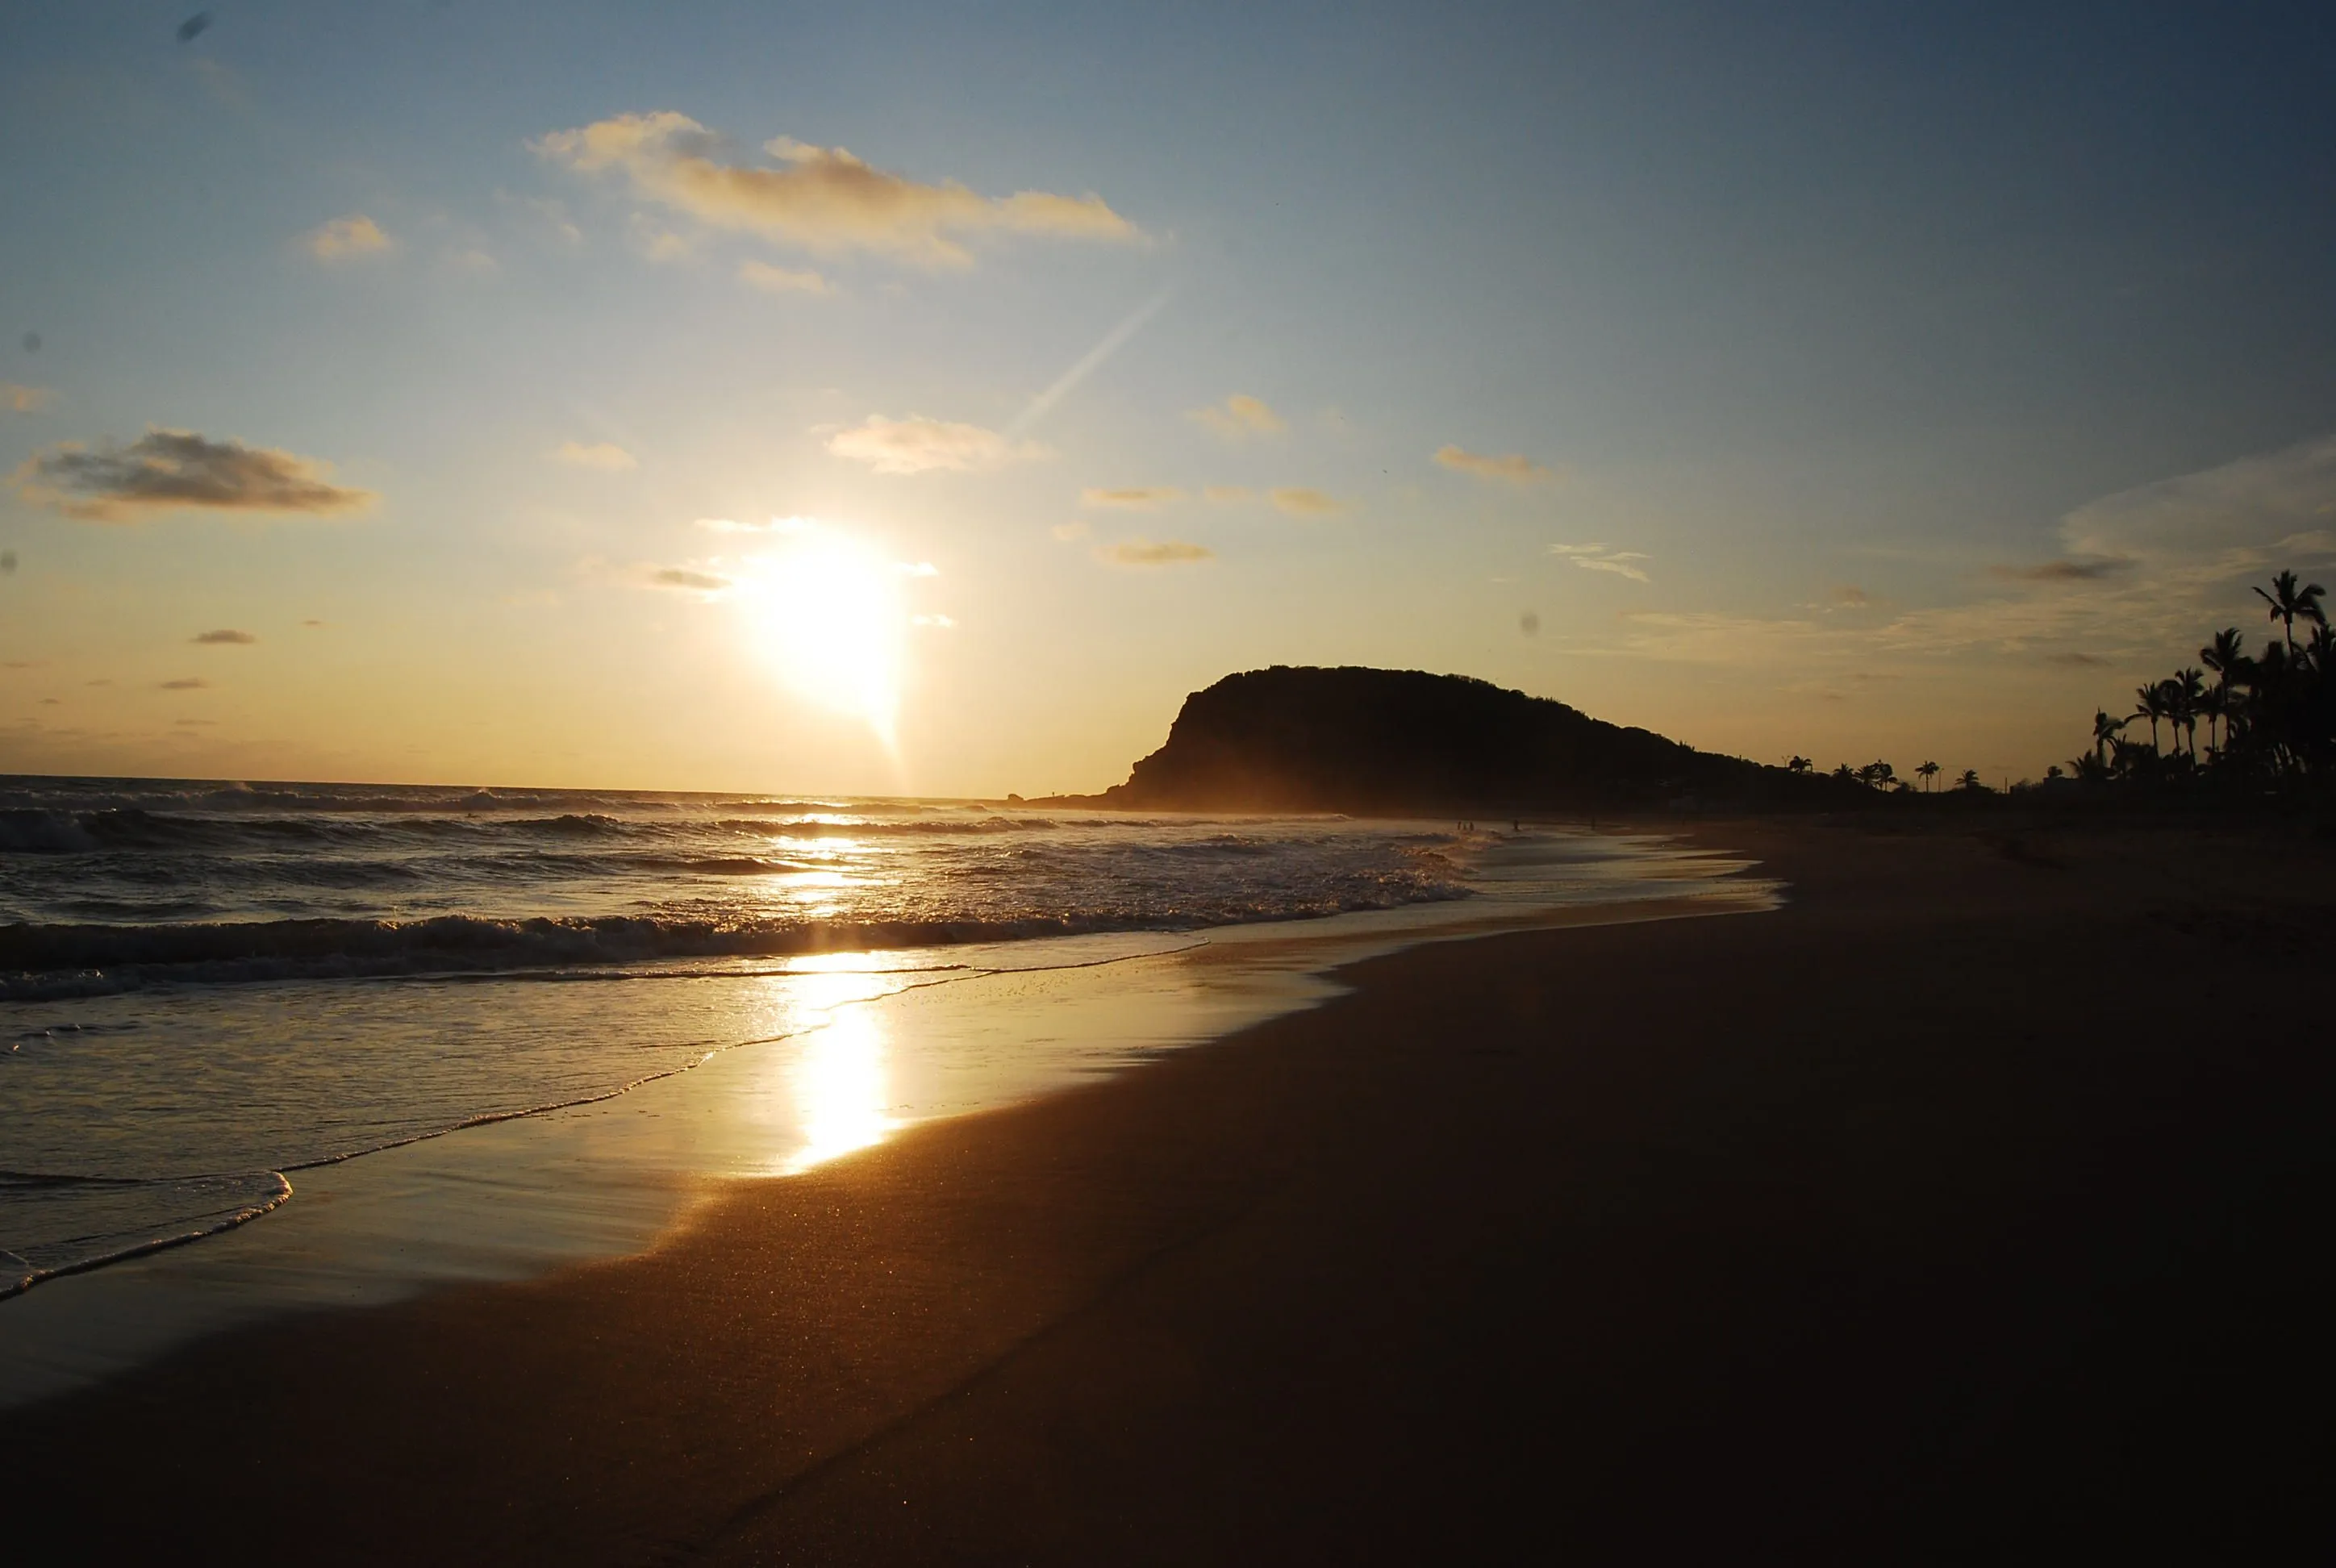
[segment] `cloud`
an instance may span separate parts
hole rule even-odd
[[[1180,488],[1170,485],[1111,489],[1084,488],[1080,494],[1081,504],[1092,507],[1146,509],[1183,500],[1186,493]]]
[[[1117,543],[1099,552],[1101,558],[1114,564],[1144,568],[1162,567],[1202,562],[1214,559],[1214,552],[1202,545],[1174,541],[1154,542],[1140,538]]]
[[[1286,486],[1274,488],[1268,492],[1269,498],[1278,510],[1293,516],[1319,517],[1337,515],[1347,511],[1346,504],[1319,489]]]
[[[898,421],[871,414],[862,424],[834,433],[824,444],[832,454],[867,464],[878,473],[910,474],[930,471],[979,472],[1045,456],[1047,451],[1036,443],[1013,443],[998,433],[972,424],[939,421],[914,414]]]
[[[910,618],[910,625],[939,629],[953,629],[959,624],[954,618],[945,614],[916,614]]]
[[[752,259],[742,262],[737,274],[740,281],[756,289],[772,294],[802,294],[824,295],[832,292],[829,282],[816,270],[787,268]]]
[[[1635,563],[1650,559],[1641,552],[1611,550],[1602,543],[1583,544],[1552,544],[1548,547],[1551,553],[1571,560],[1575,566],[1587,570],[1611,573],[1642,583],[1650,582],[1648,573]]]
[[[650,580],[657,586],[702,592],[717,592],[733,586],[730,579],[714,574],[679,568],[655,569],[650,575]]]
[[[473,248],[447,252],[444,258],[446,267],[456,272],[481,278],[492,276],[500,271],[500,264],[494,256],[482,249]]]
[[[1223,437],[1236,440],[1253,434],[1278,434],[1286,429],[1286,422],[1262,400],[1248,394],[1231,394],[1222,404],[1189,411],[1188,416]]]
[[[246,646],[256,644],[258,639],[253,633],[236,629],[217,629],[200,633],[190,640],[198,645],[221,645]]]
[[[211,683],[200,677],[184,677],[160,682],[158,689],[171,691],[207,689]]]
[[[1213,504],[1235,504],[1247,502],[1254,499],[1254,492],[1250,487],[1240,485],[1211,485],[1204,488],[1204,499]]]
[[[361,510],[376,498],[370,492],[329,482],[330,465],[277,450],[250,447],[232,439],[216,441],[188,431],[153,428],[128,447],[92,450],[69,443],[26,461],[13,476],[25,498],[83,521],[126,521],[156,512],[189,508],[321,515]]]
[[[2132,567],[2135,563],[2128,558],[2111,557],[2085,560],[2059,559],[2027,567],[2000,565],[1989,568],[1989,574],[2002,580],[2049,583],[2086,582],[2101,580]]]
[[[572,465],[608,472],[620,472],[638,467],[637,459],[623,447],[608,443],[582,443],[569,441],[562,443],[550,453],[554,460]]]
[[[532,146],[539,154],[585,174],[615,173],[626,179],[635,195],[719,229],[756,233],[818,253],[873,252],[931,266],[968,266],[974,258],[962,241],[978,235],[1008,234],[1125,242],[1140,239],[1141,232],[1095,194],[1073,197],[1029,190],[1001,198],[985,197],[955,181],[924,183],[876,168],[840,148],[823,148],[781,137],[764,144],[768,163],[725,161],[723,140],[684,114],[660,112],[625,114],[540,138]]]
[[[1535,483],[1552,479],[1553,471],[1521,454],[1488,455],[1473,453],[1453,444],[1445,444],[1434,453],[1434,460],[1442,466],[1479,478],[1519,483]]]
[[[1087,537],[1091,531],[1088,523],[1082,520],[1074,521],[1056,525],[1050,531],[1052,537],[1059,542],[1073,542]]]
[[[1833,604],[1845,608],[1865,608],[1874,603],[1874,598],[1867,591],[1854,584],[1841,584],[1833,588],[1828,596]]]
[[[391,247],[391,239],[372,219],[360,213],[333,219],[302,237],[301,245],[319,261],[331,262],[383,252]]]
[[[0,383],[0,409],[17,414],[36,413],[47,407],[54,399],[54,393],[48,389],[11,383]]]

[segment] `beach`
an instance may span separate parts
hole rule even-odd
[[[2315,1519],[2324,1489],[2329,1138],[2336,1081],[2315,999],[2327,960],[2329,843],[2292,831],[2026,825],[1977,831],[1759,822],[1695,823],[1693,841],[1751,857],[1790,889],[1778,911],[1516,932],[1407,948],[1340,970],[1344,996],[1013,1107],[930,1123],[795,1175],[728,1183],[639,1255],[212,1336],[103,1385],[0,1416],[15,1542],[188,1559],[484,1562],[1253,1562],[1727,1555],[1970,1561],[2137,1547],[2244,1555]]]

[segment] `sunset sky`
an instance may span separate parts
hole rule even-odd
[[[1100,789],[1160,741],[1183,695],[1236,668],[1348,662],[1467,673],[1737,755],[2038,774],[2226,623],[2264,638],[2248,581],[2336,570],[2336,13],[2324,6],[861,6],[447,3],[156,5],[92,0],[0,12],[0,771],[968,794]]]

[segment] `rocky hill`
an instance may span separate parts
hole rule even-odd
[[[1102,797],[1115,804],[1157,808],[1321,810],[1367,813],[1469,811],[1490,816],[1523,811],[1665,803],[1687,796],[1699,802],[1769,804],[1823,791],[1824,782],[1732,757],[1700,752],[1649,731],[1607,724],[1556,701],[1531,696],[1470,677],[1358,667],[1276,667],[1229,676],[1187,698],[1163,747],[1134,765],[1132,777]]]

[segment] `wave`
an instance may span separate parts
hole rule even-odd
[[[200,1241],[255,1220],[282,1205],[292,1194],[292,1184],[281,1172],[265,1171],[235,1175],[152,1179],[117,1178],[0,1172],[0,1200],[5,1200],[12,1226],[27,1228],[34,1240],[13,1234],[11,1247],[0,1250],[0,1300],[49,1281]]]
[[[766,841],[774,838],[865,838],[984,835],[1052,831],[1059,825],[1048,818],[993,816],[973,819],[866,820],[776,813],[767,816],[640,820],[596,812],[567,812],[549,816],[382,816],[320,820],[300,816],[228,816],[157,810],[142,805],[112,805],[92,809],[0,807],[0,854],[83,854],[111,852],[298,851],[314,847],[399,845],[457,841],[483,845],[540,842],[665,842],[712,834]]]
[[[1020,912],[989,917],[846,920],[658,918],[647,916],[547,917],[505,920],[456,914],[414,920],[332,919],[122,925],[22,923],[0,926],[0,1002],[58,1000],[112,994],[160,985],[382,978],[563,969],[710,958],[780,958],[816,952],[955,946],[1140,930],[1182,930],[1265,920],[1303,918],[1469,896],[1465,886],[1414,877],[1343,878],[1333,887],[1201,901],[1165,900],[1076,913]]]

